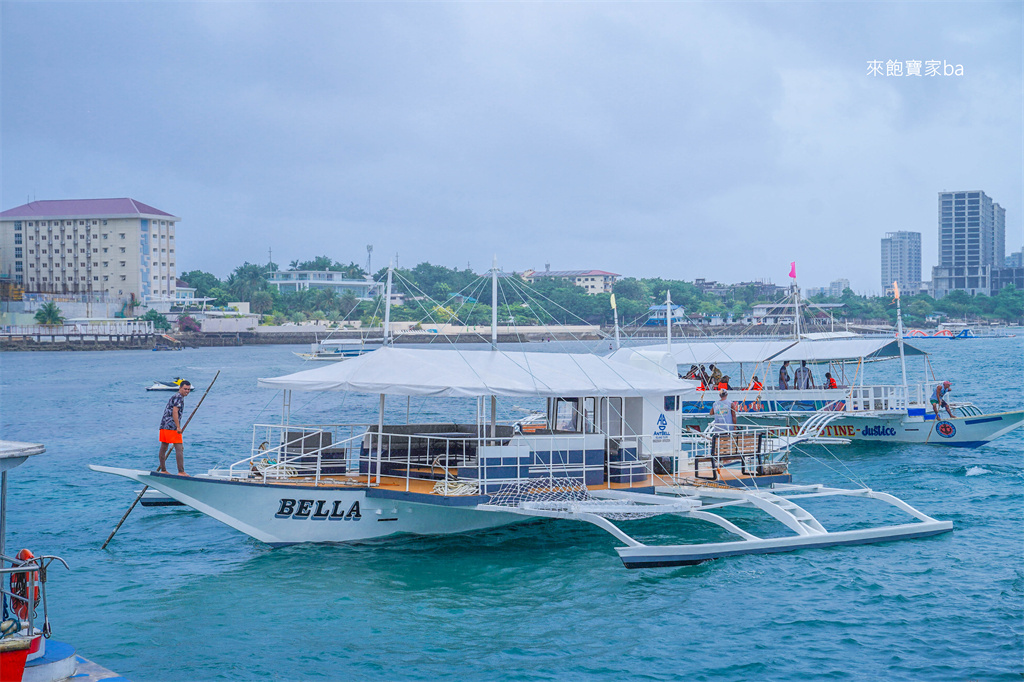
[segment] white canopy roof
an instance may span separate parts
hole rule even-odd
[[[678,365],[686,367],[692,364],[747,363],[760,362],[777,354],[796,343],[794,339],[788,340],[737,340],[685,342],[673,342],[671,352]],[[667,351],[667,344],[658,344],[642,347],[647,350]]]
[[[693,387],[696,383],[679,379],[668,357],[637,363],[585,354],[479,350],[433,349],[384,347],[353,359],[279,377],[258,379],[259,387],[301,391],[341,391],[396,395],[461,397],[496,396],[519,397],[544,396],[634,396],[681,393]]]
[[[889,338],[859,338],[836,338],[816,340],[743,340],[684,342],[673,342],[671,352],[678,365],[685,367],[694,364],[758,363],[770,360],[774,362],[803,360],[825,362],[832,360],[855,360],[861,358],[899,357],[897,340]],[[925,352],[904,342],[905,355],[925,355]],[[667,350],[665,343],[642,347],[648,350]]]
[[[816,341],[803,341],[770,358],[773,362],[806,360],[813,361],[845,360],[865,358],[887,358],[899,356],[898,341],[890,338],[859,338],[855,339],[836,339]],[[927,353],[904,342],[904,354],[908,356],[926,355]]]

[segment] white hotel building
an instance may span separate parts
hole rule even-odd
[[[126,300],[132,295],[142,302],[174,298],[176,281],[175,227],[180,218],[129,198],[112,199],[58,200],[35,201],[0,213],[0,271],[22,286],[26,293],[43,293],[65,295],[100,294],[108,300]]]

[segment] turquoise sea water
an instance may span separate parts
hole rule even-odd
[[[156,463],[156,429],[168,393],[143,391],[152,380],[186,376],[198,387],[187,403],[190,411],[217,369],[221,377],[186,434],[186,461],[192,473],[244,457],[251,443],[251,423],[277,420],[281,396],[255,387],[255,379],[309,368],[291,354],[300,347],[201,348],[178,353],[126,352],[8,353],[0,356],[0,438],[44,443],[49,451],[10,473],[8,548],[62,555],[73,568],[50,573],[50,613],[55,638],[73,643],[81,654],[134,680],[504,680],[1020,680],[1024,669],[1024,430],[975,451],[906,445],[811,448],[792,457],[794,480],[851,487],[849,472],[873,488],[893,493],[932,516],[954,521],[955,532],[921,540],[719,560],[695,567],[628,571],[621,566],[612,536],[585,524],[547,521],[458,536],[405,538],[351,546],[306,546],[272,549],[190,509],[136,509],[108,548],[98,549],[139,488],[131,482],[89,471],[89,462],[151,469]],[[1024,338],[923,341],[939,374],[954,379],[956,395],[993,412],[1023,406]],[[294,420],[362,421],[373,418],[376,397],[295,396]],[[431,406],[412,401],[413,420],[458,409],[471,416],[472,404],[454,400]],[[630,529],[656,536],[668,530],[653,519]],[[895,378],[899,363],[871,369]],[[390,409],[405,419],[406,402],[396,400]]]

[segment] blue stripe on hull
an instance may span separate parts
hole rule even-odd
[[[966,425],[970,425],[986,423],[997,421],[1002,421],[1003,418],[1001,417],[994,417],[975,419],[969,419],[964,422]]]

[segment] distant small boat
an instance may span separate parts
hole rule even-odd
[[[166,381],[154,380],[154,384],[146,388],[147,391],[176,391],[179,389],[182,379],[180,378],[176,378],[172,381]]]
[[[174,346],[166,344],[157,344],[151,349],[154,351],[178,351],[183,350],[183,347],[179,345],[178,346]]]
[[[358,340],[327,340],[312,344],[311,353],[294,353],[305,360],[320,361],[341,361],[351,359],[380,348],[383,344],[383,339],[362,339]]]

